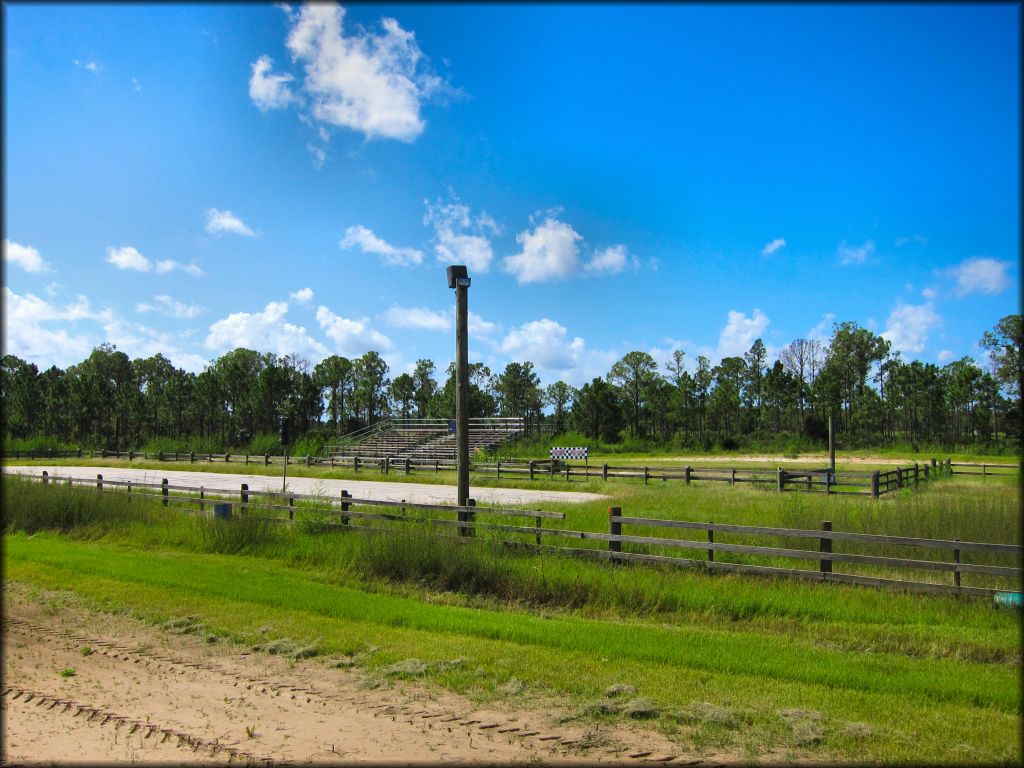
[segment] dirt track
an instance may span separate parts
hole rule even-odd
[[[221,763],[334,762],[462,762],[624,762],[632,764],[654,760],[676,765],[703,762],[680,753],[661,735],[615,727],[560,723],[554,711],[500,711],[475,707],[466,699],[412,682],[375,686],[358,670],[332,668],[319,659],[291,661],[229,645],[208,645],[195,636],[170,634],[127,617],[91,612],[70,601],[37,595],[16,583],[4,588],[3,763],[152,761]]]

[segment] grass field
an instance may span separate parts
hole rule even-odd
[[[652,704],[650,722],[691,749],[727,748],[750,760],[771,751],[817,760],[968,763],[1017,762],[1020,756],[1020,617],[983,601],[648,567],[616,566],[562,557],[509,552],[482,541],[469,547],[413,529],[385,537],[246,522],[234,525],[116,496],[37,486],[5,477],[5,578],[38,588],[69,590],[105,610],[127,612],[155,623],[193,614],[225,639],[249,645],[269,639],[260,629],[318,648],[313,664],[348,658],[372,676],[398,661],[422,660],[425,681],[512,708],[546,702],[581,720],[629,719],[605,693],[610,686],[631,685]],[[750,489],[691,488],[666,496],[671,487],[631,486],[614,499],[621,506],[718,519],[798,522],[819,516],[823,500],[832,519],[870,527],[961,527],[987,539],[1012,541],[1019,536],[1015,483],[1004,481],[948,480],[923,493],[879,501],[775,495]],[[606,505],[572,510],[574,524],[605,521]]]

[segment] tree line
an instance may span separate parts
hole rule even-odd
[[[577,388],[559,380],[543,388],[531,361],[511,362],[497,375],[482,363],[470,364],[470,417],[500,416],[524,418],[530,430],[573,431],[595,442],[702,449],[779,445],[786,440],[812,445],[825,441],[829,416],[845,446],[919,445],[1020,447],[1022,317],[1010,314],[979,340],[990,361],[984,368],[968,356],[942,365],[903,360],[887,340],[851,322],[836,323],[830,340],[797,339],[784,348],[770,366],[761,338],[744,355],[725,357],[714,366],[706,356],[697,356],[691,374],[683,351],[676,349],[663,371],[647,352],[631,351],[612,365],[607,374]],[[0,387],[5,447],[18,440],[45,439],[59,444],[125,450],[167,440],[219,450],[250,446],[261,436],[276,435],[285,417],[295,439],[311,438],[324,443],[388,417],[453,418],[455,406],[455,371],[451,364],[441,385],[433,361],[420,358],[412,371],[389,378],[389,365],[373,350],[353,360],[333,354],[315,365],[296,355],[280,355],[239,348],[222,355],[197,374],[177,368],[162,354],[134,359],[105,343],[76,365],[43,370],[12,355],[3,355]]]

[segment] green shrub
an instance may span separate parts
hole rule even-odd
[[[270,433],[259,433],[250,442],[246,452],[252,455],[283,455],[283,449],[278,435]]]

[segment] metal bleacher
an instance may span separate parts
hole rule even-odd
[[[453,421],[442,419],[392,419],[383,420],[372,427],[344,436],[340,444],[328,447],[327,454],[336,458],[357,456],[367,458],[405,458],[429,461],[440,460],[454,460],[456,456],[456,445]],[[522,418],[492,418],[469,419],[469,443],[470,455],[480,450],[491,450],[522,435],[526,429]]]

